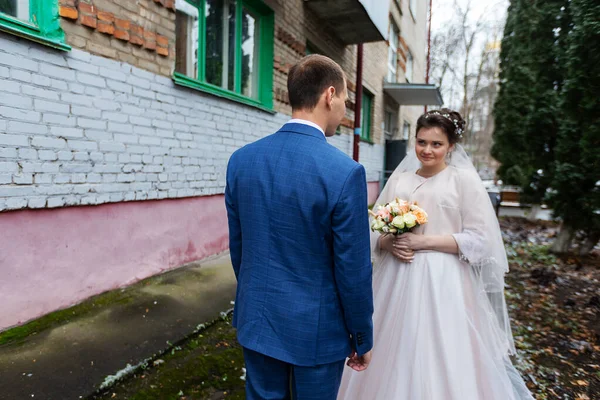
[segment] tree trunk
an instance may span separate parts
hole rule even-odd
[[[531,208],[527,217],[528,220],[531,221],[536,221],[539,213],[542,210],[541,205],[537,204],[534,204]]]
[[[580,256],[585,256],[589,254],[594,248],[600,239],[600,232],[595,232],[590,234],[589,234],[581,245],[579,249],[579,252]]]
[[[567,226],[563,223],[560,227],[559,233],[557,237],[552,245],[550,250],[552,253],[561,254],[567,253],[570,247],[574,234],[573,229]]]

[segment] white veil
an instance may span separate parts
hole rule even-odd
[[[485,306],[485,310],[492,310],[498,322],[496,327],[503,343],[501,345],[511,354],[515,353],[514,343],[511,331],[504,293],[505,282],[503,277],[508,270],[508,263],[500,228],[494,209],[474,166],[468,155],[461,146],[457,144],[449,156],[448,165],[475,176],[475,183],[479,182],[481,187],[473,188],[477,194],[473,199],[469,199],[469,211],[476,210],[477,228],[457,234],[455,238],[459,246],[460,258],[471,265],[475,275],[480,282],[481,293],[479,293],[479,300],[484,302],[489,301],[490,307]],[[394,191],[403,172],[416,172],[421,166],[413,147],[408,150],[407,155],[392,174],[376,201],[376,204],[384,204],[393,200]],[[374,256],[375,268],[387,256],[387,252],[381,252],[378,247],[379,233],[371,233],[371,249]]]

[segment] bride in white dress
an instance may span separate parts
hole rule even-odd
[[[372,250],[374,257],[374,346],[372,360],[366,371],[357,372],[346,366],[338,399],[377,400],[518,400],[534,399],[508,357],[515,352],[504,296],[504,274],[509,270],[498,222],[489,198],[473,165],[464,151],[457,143],[461,138],[465,123],[459,114],[447,109],[426,112],[417,122],[416,145],[390,178],[376,203],[384,204],[396,198],[417,202],[428,214],[428,222],[411,233],[399,236],[372,234]]]

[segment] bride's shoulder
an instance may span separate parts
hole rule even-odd
[[[452,170],[452,174],[455,176],[457,181],[464,185],[470,185],[468,186],[477,185],[481,185],[483,184],[480,177],[474,170],[466,169],[461,168],[453,166],[449,166]]]

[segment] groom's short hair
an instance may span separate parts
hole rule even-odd
[[[289,100],[293,110],[305,110],[310,111],[314,109],[318,103],[319,99],[323,93],[328,87],[333,86],[338,95],[342,93],[345,85],[344,72],[340,66],[333,60],[323,55],[313,54],[303,58],[290,69],[288,76],[288,88]]]

